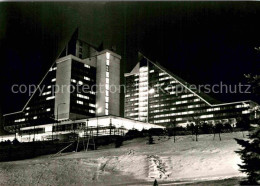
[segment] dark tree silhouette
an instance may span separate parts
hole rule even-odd
[[[149,144],[154,144],[154,140],[151,134],[149,134],[148,143]]]
[[[257,105],[253,108],[249,110],[255,115],[255,121],[250,121],[256,123],[255,128],[250,131],[249,132],[249,140],[246,140],[236,139],[237,143],[242,146],[242,150],[236,151],[240,155],[243,162],[243,164],[238,166],[240,166],[240,171],[246,173],[247,175],[247,179],[246,181],[242,181],[241,184],[252,185],[259,185],[260,183],[260,127],[259,125],[260,121],[254,122],[257,120],[256,117],[257,111],[259,111],[259,106]],[[246,75],[248,82],[252,85],[253,89],[255,95],[260,95],[260,75],[256,75],[254,76],[250,75]],[[251,127],[250,126],[250,122],[249,120],[247,126]]]
[[[240,155],[243,162],[243,164],[239,165],[241,172],[242,172],[246,173],[248,177],[246,181],[242,181],[241,184],[250,185],[259,185],[260,183],[260,130],[259,125],[258,127],[249,137],[250,140],[246,140],[236,139],[237,143],[242,146],[242,149],[236,152]]]
[[[219,135],[219,139],[221,142],[221,133],[223,129],[223,124],[221,123],[217,123],[214,127],[214,134],[213,141],[215,138],[215,134],[218,133]]]

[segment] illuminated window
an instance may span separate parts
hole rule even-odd
[[[37,119],[37,116],[34,116],[33,119]]]
[[[51,110],[52,109],[48,108],[46,110],[47,112]]]
[[[30,108],[31,107],[27,107],[26,110],[29,110]]]
[[[50,85],[46,88],[50,89],[51,87],[51,85]]]
[[[105,115],[108,115],[108,110],[106,108],[105,113]]]
[[[84,64],[84,67],[89,68],[90,68],[90,66],[86,64]]]
[[[249,110],[246,110],[242,111],[242,114],[249,114],[251,112]]]
[[[84,80],[86,80],[90,81],[90,78],[85,76],[84,75]]]
[[[109,66],[109,60],[106,60],[106,65]]]
[[[108,109],[108,103],[105,103],[105,108]]]
[[[108,85],[109,81],[109,78],[106,78],[106,82]]]
[[[54,78],[50,81],[55,82],[56,80],[56,78]]]
[[[78,81],[78,82],[79,85],[83,85],[83,82],[82,81]]]
[[[108,102],[109,102],[109,97],[105,97],[105,101]]]
[[[106,72],[106,77],[109,77],[109,72]]]
[[[89,97],[81,94],[77,94],[77,97],[87,99],[89,99]]]
[[[95,104],[91,104],[90,102],[89,106],[94,107],[96,107]]]
[[[77,100],[77,104],[79,104],[83,105],[83,101]]]
[[[110,53],[108,52],[106,52],[106,59],[109,60],[110,58]]]
[[[25,113],[26,116],[30,115],[28,114],[30,113]]]
[[[93,110],[89,110],[90,113],[94,113],[95,115],[95,111]]]
[[[55,96],[49,96],[51,97],[47,97],[46,100],[50,100],[55,98]]]
[[[71,82],[76,83],[76,80],[75,79],[71,79]]]
[[[14,121],[16,122],[21,122],[25,121],[25,118],[20,119]]]
[[[45,92],[41,95],[46,95],[51,94],[51,91],[47,91],[49,92]]]

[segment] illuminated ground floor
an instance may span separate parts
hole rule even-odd
[[[10,140],[11,141],[16,137],[20,142],[41,141],[60,139],[67,139],[72,138],[76,136],[82,137],[91,136],[118,135],[124,135],[127,131],[131,129],[135,129],[140,131],[144,129],[149,130],[147,129],[154,128],[165,128],[162,126],[156,125],[133,120],[115,116],[104,116],[102,117],[98,117],[86,119],[77,120],[73,121],[70,120],[66,121],[59,121],[59,123],[53,123],[42,125],[26,127],[20,128],[20,131],[15,134],[3,136],[0,137],[0,141]]]

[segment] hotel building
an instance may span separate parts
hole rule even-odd
[[[119,120],[120,112],[120,62],[121,56],[112,51],[99,49],[87,43],[80,39],[78,29],[73,35],[59,57],[50,68],[41,81],[37,89],[30,98],[21,111],[4,115],[4,129],[10,132],[15,133],[29,134],[36,130],[38,134],[42,134],[55,131],[62,131],[62,129],[69,131],[78,127],[74,124],[87,125],[90,117],[92,122],[95,117],[97,122],[99,117],[106,118],[106,122],[112,120],[112,116]],[[121,127],[129,128],[129,126],[135,126],[136,121],[128,120],[124,122],[130,125]],[[148,128],[154,126],[143,123]],[[52,124],[58,122],[60,124],[56,126]],[[104,122],[97,124],[99,125],[105,124]],[[140,123],[138,123],[139,128],[140,130]]]
[[[182,79],[167,70],[158,63],[153,62],[140,54],[138,63],[130,73],[125,73],[126,90],[125,101],[125,117],[136,120],[166,126],[169,124],[174,122],[182,126],[186,126],[190,122],[194,121],[194,119],[207,122],[213,124],[217,122],[230,122],[231,124],[235,124],[238,117],[249,116],[250,112],[250,108],[257,104],[249,100],[229,103],[222,103],[214,99],[202,92],[200,92]]]

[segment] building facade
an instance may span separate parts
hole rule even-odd
[[[222,103],[199,91],[191,85],[184,81],[184,80],[173,74],[159,64],[152,61],[141,55],[137,64],[133,70],[129,73],[125,73],[126,90],[125,101],[125,117],[140,121],[166,126],[174,122],[180,125],[185,126],[195,120],[203,121],[214,124],[217,122],[230,122],[231,124],[235,124],[237,118],[250,115],[250,108],[257,104],[249,100],[229,103]]]
[[[120,62],[121,56],[112,51],[100,49],[89,44],[79,38],[78,29],[73,35],[68,43],[57,59],[43,78],[35,92],[32,95],[29,100],[21,111],[4,115],[4,129],[10,132],[18,132],[22,128],[49,124],[57,121],[72,120],[70,121],[103,116],[111,115],[116,116],[120,116],[120,90],[117,88],[120,87]],[[112,86],[115,91],[109,91]],[[38,128],[39,131],[44,129]]]

